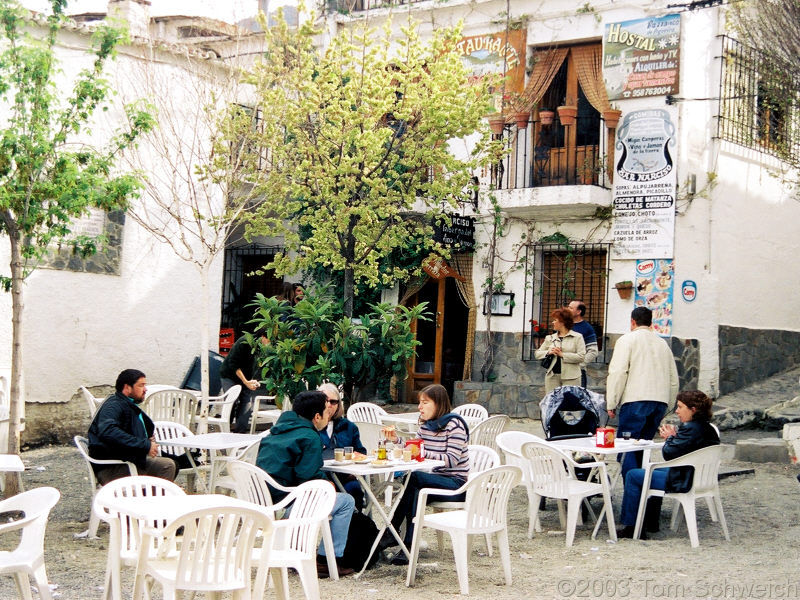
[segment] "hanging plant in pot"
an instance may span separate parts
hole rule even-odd
[[[543,108],[539,110],[539,120],[541,125],[550,125],[553,123],[555,112],[547,108]]]
[[[609,109],[602,112],[602,117],[608,129],[616,129],[617,126],[621,117],[622,111],[617,109]]]
[[[575,124],[577,113],[577,106],[573,105],[562,105],[557,108],[561,124],[565,126],[570,126]]]
[[[633,284],[631,280],[626,280],[615,283],[615,287],[621,299],[625,300],[630,298],[632,293]]]
[[[530,118],[530,112],[526,111],[519,111],[514,113],[514,118],[516,125],[518,129],[526,129]]]
[[[493,134],[498,135],[502,135],[505,127],[505,116],[500,113],[492,113],[487,117],[489,124],[491,130]]]

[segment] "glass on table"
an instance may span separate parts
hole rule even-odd
[[[343,450],[344,456],[344,460],[353,460],[353,447],[351,446],[345,446]]]
[[[344,448],[335,448],[334,451],[334,459],[338,462],[340,462],[344,460],[345,452]]]
[[[622,438],[625,440],[630,440],[632,435],[630,431],[625,431],[623,432],[622,433]]]

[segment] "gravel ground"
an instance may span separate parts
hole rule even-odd
[[[527,540],[527,501],[523,488],[517,488],[511,496],[509,533],[512,556],[513,585],[505,586],[497,555],[488,557],[484,542],[476,539],[468,566],[471,596],[496,600],[528,598],[800,598],[800,575],[797,570],[800,546],[800,516],[796,465],[740,463],[726,460],[726,466],[755,468],[755,474],[726,478],[721,483],[722,500],[732,540],[726,543],[719,526],[711,521],[705,503],[698,506],[700,549],[691,549],[684,525],[674,534],[668,527],[669,509],[662,514],[662,530],[646,541],[623,540],[616,544],[607,541],[607,530],[602,530],[597,540],[591,540],[588,526],[578,530],[573,548],[566,548],[553,502],[541,516],[545,531]],[[86,529],[89,506],[89,492],[85,467],[74,446],[51,446],[28,451],[21,455],[28,469],[24,475],[26,489],[47,485],[58,487],[63,497],[52,513],[46,536],[46,563],[55,598],[78,599],[102,598],[108,533],[101,523],[99,540],[74,539],[73,535]],[[431,549],[423,553],[415,588],[405,588],[405,568],[381,563],[358,580],[321,581],[321,599],[399,600],[456,598],[458,589],[452,555],[448,541],[443,556],[436,551],[435,535],[425,531]],[[0,578],[0,599],[17,598],[11,577]],[[723,432],[724,443],[739,437],[778,436],[773,432]],[[297,576],[289,576],[292,597],[303,598]],[[536,423],[516,419],[512,428],[535,431]],[[124,597],[128,597],[133,573],[123,572]],[[617,489],[615,504],[619,504],[621,489]]]

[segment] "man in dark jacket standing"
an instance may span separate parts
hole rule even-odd
[[[327,426],[329,415],[326,395],[319,391],[306,391],[298,394],[293,401],[292,410],[284,412],[261,443],[256,464],[283,486],[294,487],[309,480],[327,479],[323,470],[322,443],[318,432]],[[335,555],[339,564],[344,551],[355,504],[351,495],[337,492],[330,523]],[[318,574],[323,577],[328,575],[324,546],[320,543],[317,560]],[[273,501],[279,502],[287,494],[271,488]],[[338,565],[339,577],[352,574],[354,569]]]
[[[119,374],[115,385],[116,393],[108,397],[99,408],[90,426],[88,434],[89,454],[92,458],[103,460],[111,459],[122,460],[134,463],[140,475],[150,475],[173,481],[176,476],[176,463],[170,458],[159,456],[158,446],[153,437],[154,425],[151,419],[138,407],[144,400],[146,392],[146,380],[144,372],[134,369],[126,369]],[[99,482],[103,485],[115,479],[129,475],[129,471],[126,465],[93,465]]]

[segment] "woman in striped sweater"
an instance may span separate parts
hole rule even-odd
[[[408,548],[411,544],[414,530],[413,519],[416,513],[418,492],[423,488],[438,488],[450,490],[458,489],[466,482],[469,470],[468,446],[469,434],[466,422],[458,415],[451,412],[451,403],[446,390],[442,385],[435,384],[424,387],[419,393],[420,427],[418,433],[424,444],[424,458],[444,461],[445,465],[430,472],[413,471],[409,475],[409,482],[392,519],[393,526],[398,530],[402,523],[407,522],[403,541]],[[429,500],[464,501],[464,494],[444,497],[429,496]],[[403,553],[399,553],[392,561],[393,564],[407,564],[407,559]],[[382,548],[397,544],[391,534],[382,541]],[[413,452],[417,447],[411,446]]]

